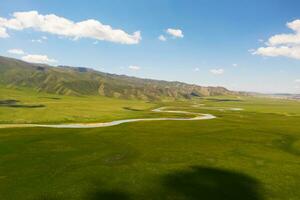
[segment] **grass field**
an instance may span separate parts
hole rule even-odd
[[[0,106],[0,123],[55,123],[105,121],[128,118],[165,116],[174,114],[152,113],[150,109],[161,106],[167,106],[179,110],[208,113],[215,115],[217,119],[198,121],[160,121],[127,123],[111,127],[87,129],[16,128],[0,129],[0,199],[9,200],[21,199],[52,200],[86,199],[90,200],[103,199],[183,199],[192,200],[199,199],[280,200],[284,199],[295,200],[300,198],[300,102],[284,100],[247,97],[235,98],[224,97],[196,99],[185,101],[150,103],[139,101],[111,99],[98,97],[72,97],[38,94],[22,90],[17,91],[1,87],[0,100],[16,99],[19,106]],[[245,109],[240,111],[223,109],[231,107]]]
[[[0,123],[58,123],[83,122],[97,122],[102,121],[104,122],[119,119],[130,118],[145,117],[148,115],[148,111],[142,112],[138,112],[136,111],[151,110],[150,108],[155,107],[155,104],[140,101],[115,99],[103,97],[89,96],[78,97],[54,95],[43,93],[38,93],[31,90],[21,89],[16,90],[8,89],[4,87],[0,87],[0,101],[11,100],[18,101],[11,105],[4,105],[0,106]]]

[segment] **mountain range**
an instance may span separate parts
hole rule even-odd
[[[17,59],[0,56],[0,84],[9,87],[24,87],[31,88],[37,91],[63,95],[97,95],[109,97],[132,99],[154,100],[168,98],[176,99],[208,96],[225,95],[237,94],[223,87],[205,87],[197,85],[174,81],[175,82],[139,78],[121,75],[106,73],[83,67],[57,66],[53,66],[42,64],[38,64],[28,63]]]

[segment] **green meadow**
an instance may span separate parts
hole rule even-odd
[[[38,93],[29,90],[0,88],[0,124],[35,123],[46,124],[81,122],[106,122],[120,119],[162,117],[192,117],[184,114],[168,113],[152,113],[152,109],[164,106],[176,110],[214,114],[217,118],[209,120],[189,121],[155,121],[127,123],[110,127],[78,129],[34,128],[0,128],[0,199],[7,200],[63,200],[134,199],[138,200],[145,199],[194,200],[198,199],[211,200],[280,200],[284,199],[295,200],[300,198],[300,102],[288,100],[248,97],[222,96],[218,97],[194,98],[190,100],[149,102],[137,100],[125,100],[91,96],[63,96]],[[229,108],[241,108],[244,110],[233,110]]]

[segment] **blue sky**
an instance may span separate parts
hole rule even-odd
[[[300,1],[296,0],[199,0],[195,1],[189,0],[129,0],[65,1],[54,0],[32,1],[0,0],[0,55],[14,57],[29,61],[47,62],[54,65],[65,65],[90,67],[98,70],[112,73],[167,80],[174,80],[203,85],[224,86],[230,89],[239,90],[265,92],[281,92],[300,93],[300,20]],[[67,26],[63,23],[69,22],[74,23]],[[166,41],[159,40],[159,36],[166,39]],[[49,19],[48,14],[54,14]],[[102,24],[111,26],[105,28]],[[20,15],[13,14],[21,11]],[[91,19],[95,21],[85,21]]]

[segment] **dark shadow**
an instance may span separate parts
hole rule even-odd
[[[0,106],[7,107],[22,108],[38,108],[45,107],[45,105],[41,104],[32,104],[30,105],[20,104],[20,101],[16,100],[8,99],[10,100],[0,100]]]
[[[80,199],[89,200],[128,200],[132,199],[130,198],[128,193],[118,190],[106,190],[100,189],[98,190],[93,190],[90,192],[89,192],[80,198]],[[35,200],[65,200],[74,199],[69,197],[56,194],[49,193],[45,193],[34,199]]]
[[[77,67],[73,69],[76,71],[81,72],[88,72],[89,69],[84,67]]]
[[[191,92],[190,95],[193,97],[201,97],[201,95],[195,92]]]
[[[246,175],[235,172],[219,169],[196,166],[194,166],[186,170],[178,171],[169,174],[163,177],[163,185],[165,189],[166,194],[163,195],[165,199],[178,199],[197,200],[201,199],[206,200],[261,200],[262,198],[259,192],[259,185],[258,181]]]
[[[128,194],[125,192],[117,190],[96,190],[98,191],[94,191],[88,194],[86,199],[89,200],[128,200],[130,199],[129,194]]]
[[[42,66],[38,66],[37,65],[36,70],[41,71],[45,71],[46,68]]]
[[[8,105],[7,107],[22,108],[39,108],[44,107],[46,106],[41,104],[31,105],[22,105],[19,104],[15,105]]]
[[[205,98],[205,100],[208,100],[218,102],[240,102],[243,100],[237,99],[223,99],[209,98]]]
[[[20,102],[20,101],[12,99],[8,99],[6,100],[0,100],[0,106],[14,105]]]
[[[193,166],[187,169],[175,171],[163,176],[160,183],[157,188],[141,193],[132,194],[125,190],[112,188],[106,186],[106,189],[100,187],[106,184],[95,180],[87,192],[82,195],[80,199],[89,200],[123,200],[138,199],[185,200],[263,200],[261,193],[260,195],[261,185],[257,180],[247,175],[232,171],[214,168],[197,166]],[[36,200],[60,200],[71,199],[59,195],[44,194]]]
[[[123,107],[123,109],[131,111],[143,111],[139,109],[135,109],[130,107]]]
[[[41,98],[49,99],[56,100],[60,100],[62,98],[56,97],[38,97]]]
[[[64,198],[58,195],[52,194],[44,194],[39,197],[35,199],[37,200],[64,200]]]

